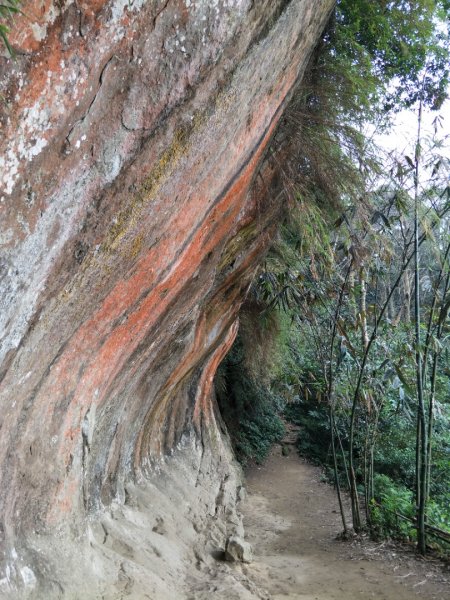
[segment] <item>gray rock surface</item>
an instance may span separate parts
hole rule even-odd
[[[225,549],[225,560],[232,562],[238,562],[251,563],[253,559],[253,554],[251,545],[247,542],[241,538],[236,536],[231,536],[227,541]]]

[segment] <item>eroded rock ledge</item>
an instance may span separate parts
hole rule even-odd
[[[18,18],[10,38],[18,57],[1,59],[0,229],[0,419],[0,591],[2,597],[71,598],[185,598],[187,583],[201,599],[198,583],[208,571],[209,554],[241,526],[235,508],[238,477],[214,403],[212,385],[215,370],[236,335],[238,311],[256,267],[273,234],[280,205],[270,192],[274,172],[263,160],[271,136],[332,8],[333,0],[139,0],[29,1],[24,3],[25,17]],[[258,592],[236,574],[226,597],[257,598]]]

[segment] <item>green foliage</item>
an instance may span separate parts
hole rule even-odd
[[[413,520],[415,515],[415,510],[412,492],[404,486],[396,484],[388,476],[377,474],[375,477],[375,490],[374,498],[371,504],[371,510],[372,532],[379,537],[390,537],[410,541],[416,539],[416,532],[413,523],[401,517],[403,516]]]
[[[448,488],[442,501],[430,501],[428,507],[428,523],[431,525],[446,531],[450,531],[450,505],[448,501],[449,497]]]
[[[449,58],[447,23],[450,2],[425,0],[368,1],[338,0],[336,12],[311,59],[302,89],[295,95],[270,154],[282,172],[289,213],[281,225],[279,235],[255,280],[252,292],[253,312],[243,318],[241,336],[220,370],[227,394],[218,393],[219,401],[242,460],[261,459],[282,430],[276,413],[285,405],[285,417],[300,426],[298,446],[302,454],[323,465],[328,476],[337,468],[337,484],[351,487],[352,499],[359,494],[374,534],[413,540],[415,525],[395,512],[413,520],[416,508],[416,350],[411,297],[415,190],[420,201],[422,325],[426,407],[432,413],[428,510],[428,522],[450,532],[448,492],[450,485],[449,387],[450,325],[448,314],[450,305],[448,240],[449,214],[449,162],[443,151],[444,143],[433,136],[415,145],[410,155],[387,157],[362,133],[367,123],[389,122],[389,113],[419,101],[430,108],[438,109],[447,91]],[[276,314],[277,320],[266,355],[257,346],[264,342],[264,328]],[[416,175],[417,157],[421,160],[420,186]]]
[[[284,425],[279,415],[283,405],[283,398],[272,390],[273,372],[277,363],[274,354],[277,329],[274,325],[273,318],[263,320],[258,324],[254,318],[254,311],[257,304],[247,302],[243,317],[243,324],[233,347],[219,368],[216,377],[216,395],[223,419],[227,425],[238,460],[244,465],[253,461],[260,463],[264,460],[274,443],[281,440],[285,430]],[[265,346],[261,332],[270,332],[274,339]]]
[[[385,410],[379,425],[379,431],[378,442],[375,457],[375,461],[376,471],[385,475],[395,481],[401,482],[409,487],[409,489],[413,489],[415,476],[414,471],[415,460],[414,445],[414,430],[411,426],[412,424],[410,420],[406,418],[401,418],[399,414],[395,414],[392,410]]]
[[[323,75],[308,78],[311,92],[297,102],[292,122],[306,135],[309,126],[315,130],[314,144],[321,147],[320,154],[306,142],[302,147],[294,145],[295,152],[289,160],[293,166],[299,165],[295,154],[305,151],[291,194],[291,216],[280,229],[280,235],[259,276],[255,293],[261,302],[285,313],[291,334],[284,336],[285,349],[277,380],[272,382],[287,401],[285,416],[301,427],[298,446],[302,454],[324,466],[327,474],[332,473],[330,410],[332,406],[337,455],[338,482],[345,486],[354,471],[357,488],[368,506],[375,493],[380,506],[373,504],[374,517],[370,522],[376,535],[390,535],[413,540],[412,523],[392,514],[393,507],[404,516],[414,516],[416,417],[415,345],[411,303],[411,274],[408,270],[413,236],[414,160],[407,156],[390,161],[376,160],[370,146],[358,137],[353,127],[341,127],[340,109],[352,105],[335,99],[334,118],[324,120],[322,110],[333,104],[333,76],[324,76],[330,88],[318,83]],[[448,242],[448,165],[435,138],[422,143],[423,170],[419,195],[422,254],[421,276],[424,320],[421,327],[428,350],[425,356],[428,404],[434,394],[431,452],[432,459],[427,518],[448,531],[448,490],[450,486],[448,377],[449,303],[449,264],[444,255]],[[352,139],[340,153],[331,147]],[[433,360],[437,361],[437,378],[431,379]],[[317,56],[311,68],[320,70],[321,58]],[[327,199],[332,207],[331,218],[323,206]],[[345,81],[353,79],[336,77],[337,88]],[[332,52],[326,68],[332,73]],[[351,454],[353,471],[347,468]],[[323,174],[329,169],[331,183]],[[365,354],[370,336],[370,352]],[[345,71],[345,60],[338,66]]]
[[[421,94],[426,104],[435,109],[439,109],[446,95],[449,81],[449,55],[448,50],[449,4],[448,0],[399,0],[390,2],[379,0],[338,0],[336,16],[339,52],[357,57],[358,53],[364,53],[370,65],[370,71],[385,88],[385,106],[390,108],[415,105]]]
[[[302,427],[301,432],[298,437],[297,446],[298,450],[301,454],[317,464],[328,465],[330,445],[330,434],[327,416],[328,409],[326,405],[318,405],[317,401],[311,400],[308,402],[294,402],[287,405],[285,412],[286,419]]]
[[[243,465],[253,460],[257,463],[262,463],[267,456],[273,444],[281,440],[285,432],[285,427],[276,411],[276,405],[272,402],[263,401],[261,392],[255,384],[256,392],[254,398],[256,402],[246,418],[242,418],[239,423],[239,431],[236,436],[235,443],[238,458]]]
[[[295,381],[295,385],[288,386],[290,393],[284,411],[285,418],[296,425],[301,427],[297,442],[299,452],[317,464],[328,465],[330,456],[330,432],[328,418],[328,406],[325,400],[325,384],[322,374],[314,357],[314,349],[305,347],[304,342],[297,334],[297,327],[292,323],[290,334],[290,379]]]
[[[14,54],[9,42],[8,37],[9,31],[10,31],[7,23],[11,20],[14,15],[21,12],[20,8],[21,0],[2,0],[0,3],[0,37],[2,40],[11,56]]]

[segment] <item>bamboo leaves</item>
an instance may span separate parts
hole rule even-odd
[[[14,52],[11,46],[8,37],[9,32],[10,34],[9,23],[14,15],[22,12],[20,8],[21,0],[1,0],[0,5],[0,36],[10,55],[13,56]]]

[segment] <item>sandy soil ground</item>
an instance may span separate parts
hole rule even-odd
[[[263,466],[252,468],[247,474],[248,497],[243,507],[246,538],[254,547],[255,561],[242,569],[248,577],[267,592],[267,597],[276,600],[346,600],[375,598],[379,600],[410,600],[417,597],[429,600],[450,600],[450,573],[439,562],[417,558],[414,553],[389,543],[379,544],[366,540],[343,541],[336,539],[342,529],[335,493],[331,486],[321,481],[321,471],[299,457],[293,448],[288,456],[283,456],[278,445]]]

